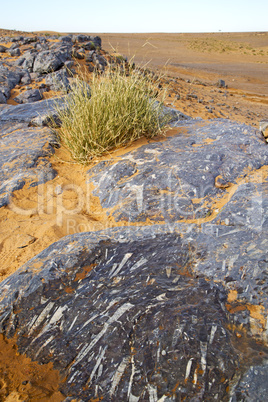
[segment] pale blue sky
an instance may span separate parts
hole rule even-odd
[[[253,31],[268,31],[268,0],[134,0],[130,1],[124,0],[47,0],[43,1],[37,0],[0,0],[0,28],[21,30],[25,31],[48,30],[63,32],[169,32],[216,32],[220,30],[224,32]]]

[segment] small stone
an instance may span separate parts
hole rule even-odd
[[[35,242],[37,239],[35,237],[28,234],[24,234],[26,235],[18,235],[17,238],[16,247],[19,248],[24,248]]]
[[[218,83],[218,87],[221,88],[225,88],[226,86],[225,81],[221,79],[219,79]]]

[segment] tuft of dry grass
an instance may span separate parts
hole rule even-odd
[[[128,68],[123,64],[108,67],[103,74],[93,73],[89,83],[85,76],[79,75],[74,79],[69,92],[65,97],[64,107],[60,106],[57,111],[61,124],[59,131],[60,140],[68,147],[74,159],[85,164],[93,158],[109,152],[113,149],[130,143],[143,136],[150,138],[163,133],[167,124],[167,120],[162,110],[165,93],[159,84],[159,79],[155,79],[138,68]]]

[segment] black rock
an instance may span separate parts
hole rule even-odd
[[[43,364],[51,361],[66,379],[60,390],[67,396],[87,401],[95,397],[109,401],[142,400],[147,401],[167,398],[197,400],[229,400],[229,394],[243,374],[254,363],[254,359],[246,357],[248,352],[236,347],[235,334],[226,328],[231,326],[225,304],[228,294],[221,284],[209,282],[202,276],[196,277],[193,271],[197,261],[199,251],[192,239],[185,240],[186,225],[176,226],[181,235],[176,231],[170,233],[165,225],[148,227],[118,228],[101,232],[79,234],[67,237],[51,246],[26,264],[16,273],[1,283],[0,324],[2,333],[7,337],[16,336],[19,351]],[[251,342],[251,352],[267,354],[267,349]],[[249,342],[241,334],[240,342]]]
[[[43,51],[39,52],[34,61],[33,68],[33,72],[42,73],[40,74],[45,74],[59,70],[67,59],[58,53],[51,51]]]
[[[48,144],[48,139],[52,137],[51,133],[47,129],[42,132],[35,128],[31,128],[22,123],[8,123],[0,120],[0,129],[1,134],[0,141],[1,145],[0,150],[0,207],[4,206],[9,204],[12,192],[23,187],[26,181],[32,181],[36,183],[41,183],[54,178],[56,173],[52,168],[47,157],[54,152],[53,148]]]
[[[37,89],[29,89],[31,90],[27,90],[21,93],[13,99],[18,103],[20,104],[23,103],[29,103],[38,101],[42,99],[43,98],[41,92]]]
[[[70,36],[62,36],[64,37],[60,37],[60,41],[65,42],[73,43],[72,42],[72,37]]]
[[[65,69],[62,69],[58,71],[53,73],[47,74],[45,79],[46,85],[48,85],[52,91],[62,91],[66,92],[70,89],[70,85],[69,81],[68,74]]]
[[[2,45],[0,45],[0,53],[5,53],[6,52],[8,48]]]
[[[113,217],[117,221],[133,222],[150,220],[156,222],[160,221],[169,222],[180,220],[200,219],[209,216],[214,197],[219,197],[224,190],[215,185],[219,176],[224,183],[235,183],[242,171],[257,169],[264,165],[268,164],[268,150],[253,128],[226,120],[217,119],[205,122],[199,127],[200,122],[193,120],[178,123],[178,134],[168,138],[163,142],[149,144],[123,156],[120,162],[116,162],[103,169],[102,165],[97,165],[88,172],[95,186],[94,195],[98,196],[102,205]],[[125,167],[135,164],[137,172],[132,172],[129,176],[125,177]],[[187,135],[182,135],[183,130],[187,131]]]

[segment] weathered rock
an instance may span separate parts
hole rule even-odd
[[[220,79],[219,78],[218,84],[217,84],[219,88],[226,88],[226,85],[224,80]]]
[[[45,74],[56,71],[62,67],[64,63],[67,59],[65,59],[58,53],[51,51],[42,51],[40,52],[39,52],[34,61],[33,68],[33,72],[37,72],[40,73]]]
[[[24,74],[21,78],[20,84],[21,83],[23,85],[27,85],[31,83],[31,78],[30,73],[26,70],[24,70]]]
[[[8,87],[9,89],[13,89],[20,81],[22,75],[23,75],[20,68],[12,67],[9,68],[1,64],[0,65],[0,85]]]
[[[47,86],[48,85],[49,86],[51,90],[58,91],[62,91],[67,92],[70,88],[70,84],[67,72],[64,68],[58,71],[47,75],[45,81]]]
[[[15,48],[15,49],[10,48],[7,52],[11,55],[9,56],[16,57],[17,57],[21,55],[20,49],[19,48]]]
[[[73,43],[72,42],[72,37],[70,36],[62,36],[64,37],[60,37],[60,41],[65,42]]]
[[[213,213],[211,208],[216,196],[220,197],[225,190],[214,185],[220,175],[222,182],[234,185],[237,179],[245,174],[244,172],[256,169],[268,164],[268,149],[251,127],[224,120],[218,119],[207,121],[198,121],[190,120],[179,123],[178,134],[168,138],[163,142],[149,144],[123,156],[119,162],[103,161],[88,171],[95,186],[94,195],[98,196],[103,207],[118,221],[143,222],[149,219],[155,222],[159,221],[172,222],[179,220],[188,220],[204,218]]]
[[[186,397],[190,400],[228,400],[229,390],[234,388],[241,376],[254,362],[254,357],[248,356],[246,348],[239,350],[234,333],[229,329],[231,325],[225,305],[227,301],[227,293],[223,286],[194,273],[196,263],[203,258],[204,250],[200,253],[192,236],[197,236],[194,229],[192,234],[187,224],[180,224],[172,233],[167,230],[167,226],[158,226],[114,229],[97,233],[87,233],[70,236],[53,245],[33,259],[13,275],[0,284],[1,293],[0,314],[1,331],[8,337],[16,336],[19,350],[40,363],[52,362],[67,379],[61,390],[65,395],[88,401],[94,397],[109,401],[128,400],[179,400]],[[257,361],[261,364],[260,354],[267,356],[267,349],[250,341],[250,352],[258,356]],[[248,340],[241,330],[240,344],[247,345]]]
[[[24,37],[21,41],[23,45],[27,44],[34,43],[37,41],[37,37],[35,36],[26,36],[28,37]]]
[[[12,124],[3,122],[0,118],[0,129],[1,135],[0,140],[1,144],[0,151],[0,207],[8,205],[12,192],[21,188],[25,185],[26,181],[30,182],[34,185],[50,180],[57,174],[52,168],[48,158],[54,151],[52,146],[48,144],[52,135],[48,129],[41,131],[35,128],[31,128],[22,123]]]
[[[253,366],[249,368],[249,369],[242,378],[238,387],[234,391],[230,401],[231,402],[245,401],[246,402],[257,401],[261,402],[267,400],[268,390],[268,364],[261,366]]]
[[[26,69],[30,72],[34,71],[33,70],[33,66],[35,59],[37,55],[37,52],[33,50],[31,50],[29,51],[24,53],[23,56],[24,61],[23,59],[22,67]]]
[[[30,103],[38,101],[42,99],[43,97],[41,92],[37,89],[31,89],[20,93],[19,95],[14,98],[15,101],[20,104],[25,103]]]
[[[43,125],[52,117],[57,115],[55,107],[57,102],[58,107],[64,102],[60,99],[53,99],[43,100],[35,103],[25,104],[15,106],[11,105],[0,111],[0,121],[7,123],[20,122],[30,124],[34,123],[34,125]]]
[[[7,99],[1,90],[1,87],[0,90],[0,104],[4,104],[7,103]]]
[[[5,53],[8,48],[2,45],[0,45],[0,53]]]
[[[90,40],[90,37],[87,35],[80,34],[75,36],[74,37],[75,41],[79,43],[85,42]]]
[[[0,93],[4,96],[3,101],[2,103],[6,103],[10,96],[11,92],[10,88],[9,87],[0,85]]]
[[[88,51],[95,50],[96,48],[95,43],[92,41],[88,42],[86,42],[86,43],[82,45],[84,49]]]

